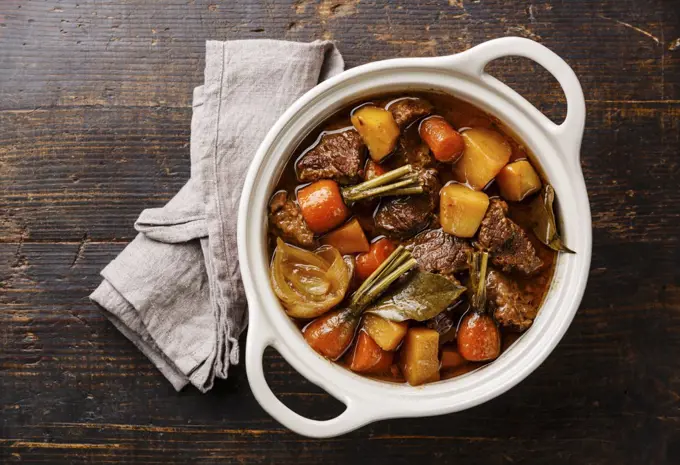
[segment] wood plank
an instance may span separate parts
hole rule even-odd
[[[2,0],[0,8],[0,463],[265,463],[269,464],[438,463],[676,464],[680,459],[680,291],[679,264],[680,28],[680,8],[669,0],[535,1],[471,0],[372,1],[368,0],[110,0]],[[164,204],[187,181],[191,90],[202,81],[205,39],[273,38],[306,41],[320,38],[335,39],[349,67],[396,56],[429,56],[455,53],[492,38],[515,34],[538,40],[565,58],[579,75],[589,104],[582,159],[593,212],[595,245],[590,280],[583,303],[565,339],[537,371],[510,392],[477,408],[444,417],[383,421],[340,438],[320,441],[295,436],[270,418],[254,401],[241,366],[205,396],[190,388],[178,395],[144,356],[110,325],[86,297],[99,282],[98,272],[134,237],[133,222],[142,209]],[[339,403],[295,373],[273,350],[265,354],[269,383],[284,402],[304,415],[329,419],[343,410]],[[562,94],[546,71],[525,59],[509,58],[492,63],[488,71],[509,84],[556,121],[566,113]]]
[[[5,240],[25,239],[66,241],[83,239],[129,240],[135,233],[132,226],[142,208],[163,205],[183,185],[189,175],[188,146],[190,109],[126,109],[74,108],[32,113],[0,114],[0,125],[7,131],[8,137],[1,137],[3,146],[0,150],[0,181],[5,187],[0,194],[0,236]]]
[[[306,41],[322,37],[336,40],[350,66],[393,56],[432,56],[458,52],[496,36],[518,35],[540,40],[570,61],[582,78],[589,97],[600,100],[680,100],[678,62],[669,49],[677,37],[680,19],[669,3],[662,0],[640,1],[567,2],[537,1],[519,8],[501,0],[480,2],[432,0],[421,1],[415,9],[406,1],[377,2],[343,1],[324,1],[317,5],[311,1],[273,0],[259,2],[212,0],[87,3],[73,0],[57,2],[26,2],[11,0],[3,2],[1,36],[5,45],[0,52],[4,63],[0,75],[4,83],[0,109],[32,109],[64,105],[190,106],[191,89],[201,81],[205,38],[235,39],[272,38]],[[532,81],[524,80],[527,89],[532,89]]]

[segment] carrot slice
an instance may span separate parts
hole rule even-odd
[[[393,359],[393,352],[384,351],[366,332],[360,331],[356,344],[350,358],[350,370],[365,373],[385,373],[390,369]]]
[[[356,271],[357,275],[362,281],[368,278],[389,256],[396,248],[394,244],[387,238],[382,238],[370,245],[370,250],[366,253],[358,254],[356,261]]]
[[[370,246],[363,230],[357,218],[354,218],[346,224],[330,232],[321,239],[321,244],[330,245],[338,249],[341,254],[352,254],[362,252],[368,252]]]
[[[462,357],[455,347],[444,347],[441,351],[441,369],[451,369],[458,368],[466,364],[467,360]]]
[[[364,180],[370,180],[376,177],[384,174],[388,172],[384,167],[369,159],[366,163],[364,170]]]
[[[313,320],[302,329],[303,336],[309,345],[318,353],[331,360],[335,360],[342,356],[353,340],[355,332],[359,322],[359,318],[349,309],[342,309],[329,312]]]
[[[465,145],[461,134],[457,131],[441,116],[433,116],[422,121],[419,127],[419,133],[421,138],[428,145],[436,159],[441,162],[452,163],[458,160],[464,151]]]
[[[297,198],[303,218],[311,230],[317,234],[325,233],[343,223],[350,216],[350,211],[344,202],[339,186],[335,181],[329,180],[322,180],[313,183],[299,190],[297,194]]]
[[[461,356],[467,360],[477,362],[493,360],[500,355],[501,342],[500,333],[496,324],[490,315],[473,312],[469,312],[463,319],[460,324],[457,335],[458,349]]]

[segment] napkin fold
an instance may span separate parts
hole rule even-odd
[[[229,366],[239,362],[239,337],[247,323],[247,307],[238,264],[236,227],[239,198],[248,166],[260,142],[277,119],[295,100],[318,83],[342,71],[344,66],[341,55],[330,41],[299,43],[269,40],[207,41],[204,84],[194,90],[190,145],[191,175],[189,181],[164,207],[144,210],[134,225],[139,234],[101,273],[104,281],[89,297],[101,306],[109,320],[149,358],[178,391],[190,383],[203,392],[211,389],[215,377],[227,378]]]

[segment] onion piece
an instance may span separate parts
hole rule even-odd
[[[281,301],[287,314],[293,317],[306,319],[318,317],[340,303],[347,292],[352,276],[352,270],[347,264],[338,250],[330,246],[323,246],[315,251],[309,251],[287,244],[279,238],[270,269],[270,276],[274,292]]]

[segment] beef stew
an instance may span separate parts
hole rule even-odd
[[[272,258],[270,274],[274,291],[312,349],[355,372],[378,379],[417,385],[457,376],[495,360],[533,321],[550,286],[557,252],[570,252],[559,238],[553,208],[554,192],[525,147],[497,120],[473,106],[443,93],[415,93],[381,96],[346,107],[321,124],[302,142],[284,170],[270,203],[268,232]]]

